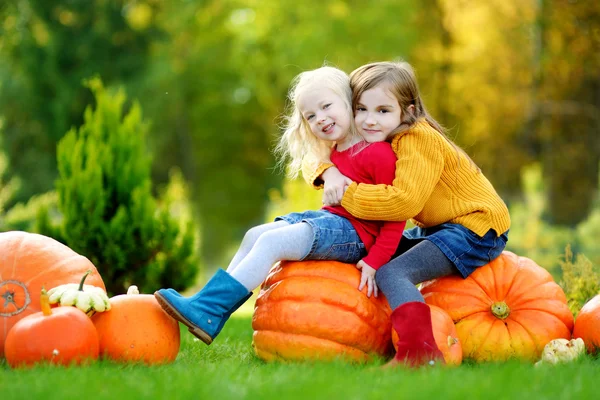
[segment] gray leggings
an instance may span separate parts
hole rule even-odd
[[[376,274],[376,284],[386,297],[392,310],[407,302],[415,301],[424,302],[423,297],[415,285],[428,280],[459,273],[454,265],[435,244],[427,240],[416,241],[402,238],[399,251],[400,255],[381,267]]]

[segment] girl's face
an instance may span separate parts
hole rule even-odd
[[[390,133],[400,125],[402,116],[402,112],[398,101],[386,87],[385,85],[379,85],[363,92],[356,107],[355,114],[355,122],[359,132],[366,142],[371,143],[384,141],[389,137]]]
[[[331,90],[327,88],[320,88],[311,90],[301,96],[298,101],[298,106],[303,117],[308,123],[314,135],[323,140],[341,142],[348,138],[352,121],[345,103],[341,97]]]

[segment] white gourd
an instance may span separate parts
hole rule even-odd
[[[84,285],[84,281],[91,271],[87,271],[79,284],[75,284],[71,283],[57,286],[48,291],[49,301],[50,304],[58,304],[62,306],[74,306],[84,312],[89,316],[93,315],[96,312],[102,312],[110,310],[110,303],[106,292],[101,288],[91,285]]]

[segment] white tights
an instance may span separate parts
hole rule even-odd
[[[257,287],[263,282],[274,263],[283,260],[300,260],[308,254],[311,248],[314,237],[312,227],[306,223],[290,224],[283,220],[254,227],[247,231],[238,250],[227,269],[228,273],[251,291]]]

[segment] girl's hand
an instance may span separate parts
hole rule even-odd
[[[323,205],[330,206],[340,205],[343,196],[346,189],[353,181],[342,174],[341,174],[336,167],[330,167],[321,174],[324,184]]]
[[[359,270],[362,270],[361,279],[358,290],[362,290],[366,284],[367,288],[367,296],[370,297],[372,293],[376,298],[378,295],[378,288],[375,282],[375,276],[376,270],[370,266],[361,259],[356,266]]]

